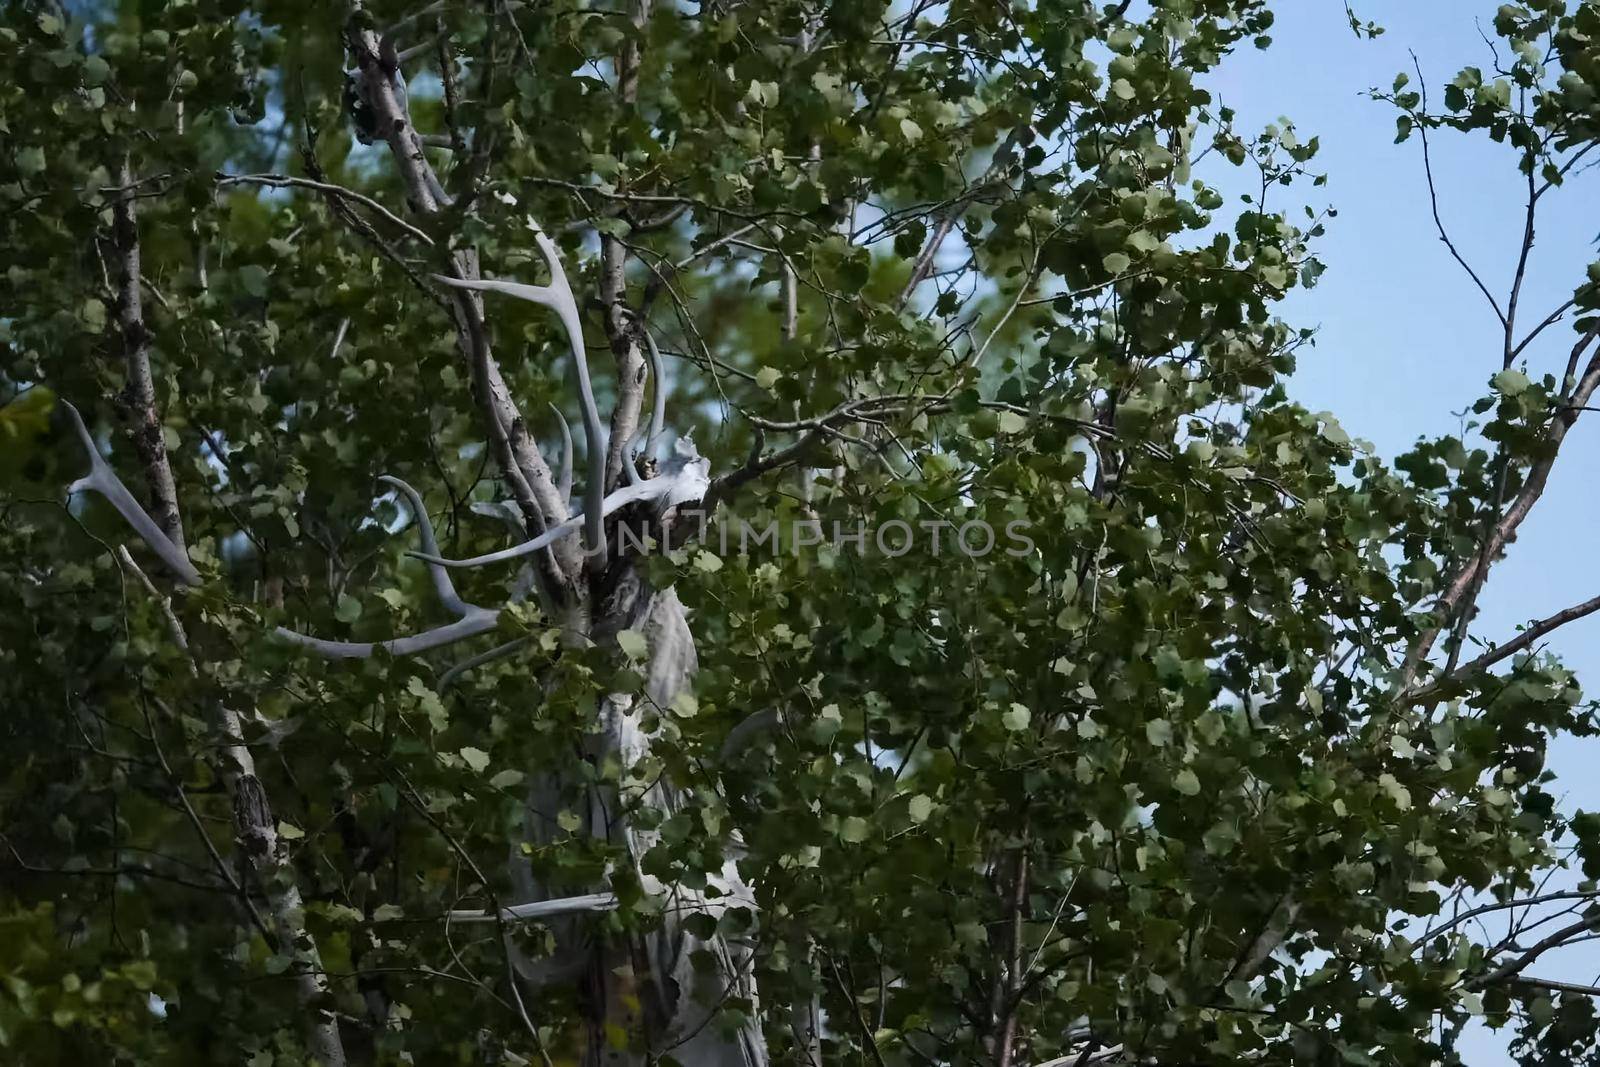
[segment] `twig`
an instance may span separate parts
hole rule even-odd
[[[219,185],[242,184],[252,184],[270,187],[304,187],[352,200],[370,209],[412,237],[430,246],[434,244],[434,240],[421,230],[397,216],[379,202],[370,197],[345,187],[323,181],[275,174],[245,175],[229,175],[219,171],[216,176]]]

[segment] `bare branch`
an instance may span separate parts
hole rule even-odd
[[[1456,915],[1436,928],[1430,928],[1418,943],[1424,944],[1473,919],[1485,914],[1518,908],[1527,908],[1560,900],[1579,900],[1594,899],[1598,894],[1584,891],[1562,891],[1542,895],[1483,905]]]
[[[1508,298],[1506,310],[1502,369],[1510,369],[1520,348],[1516,345],[1515,334],[1516,317],[1528,264],[1535,241],[1537,209],[1539,193],[1535,185],[1535,169],[1530,161],[1527,176],[1528,193],[1525,212],[1524,229],[1512,286]]]
[[[1451,256],[1468,275],[1490,305],[1501,325],[1509,331],[1511,327],[1508,317],[1481,278],[1458,250],[1442,220],[1431,160],[1431,149],[1426,122],[1418,121],[1417,126],[1423,150],[1424,167],[1433,221],[1441,241],[1445,245]],[[1418,60],[1413,52],[1412,59],[1419,78],[1423,110],[1427,108],[1426,83]]]
[[[379,202],[370,197],[345,187],[323,181],[276,174],[240,175],[230,175],[220,172],[216,176],[218,185],[251,184],[277,188],[290,187],[301,187],[315,190],[359,203],[371,210],[418,241],[431,246],[435,242],[426,233],[397,216]]]
[[[1482,549],[1460,568],[1440,597],[1435,611],[1438,619],[1447,620],[1476,585],[1481,572],[1486,572],[1514,536],[1543,493],[1566,436],[1600,383],[1600,354],[1591,357],[1581,378],[1576,382],[1566,404],[1552,419],[1537,459],[1532,464],[1521,489],[1498,522],[1491,528]],[[1444,627],[1437,623],[1422,634],[1408,653],[1396,691],[1403,692],[1409,689],[1417,671]],[[1575,345],[1570,363],[1574,366],[1600,333],[1600,325],[1587,332]]]
[[[1268,961],[1292,928],[1299,911],[1299,905],[1290,894],[1285,894],[1276,902],[1262,930],[1238,959],[1225,980],[1219,984],[1219,990],[1234,979],[1249,980]]]
[[[1594,913],[1545,937],[1512,960],[1468,983],[1470,989],[1479,989],[1515,977],[1524,969],[1546,953],[1561,946],[1570,940],[1593,930],[1600,925],[1600,913]]]
[[[144,571],[133,558],[124,545],[119,544],[116,551],[119,561],[133,573],[161,611],[171,637],[174,643],[184,655],[192,675],[198,672],[192,656],[186,633],[172,608],[170,598],[163,596],[156,588]]]
[[[1520,975],[1511,980],[1512,984],[1554,992],[1559,992],[1596,997],[1600,997],[1600,987],[1536,978],[1525,977]]]
[[[1569,623],[1600,611],[1600,595],[1560,612],[1536,623],[1513,639],[1489,651],[1457,669],[1446,674],[1432,684],[1410,695],[1413,700],[1425,698],[1451,682],[1470,676],[1526,649],[1545,636]]]

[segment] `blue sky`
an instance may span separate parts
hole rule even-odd
[[[1302,403],[1336,413],[1347,430],[1390,458],[1420,436],[1452,432],[1499,365],[1501,328],[1493,312],[1439,240],[1431,216],[1419,142],[1395,145],[1394,110],[1361,94],[1412,70],[1412,51],[1434,93],[1464,64],[1491,68],[1493,58],[1479,31],[1491,37],[1494,0],[1353,0],[1357,13],[1387,29],[1376,41],[1358,40],[1349,29],[1342,0],[1290,0],[1279,5],[1273,48],[1237,54],[1210,84],[1219,101],[1237,110],[1242,132],[1287,116],[1304,140],[1316,134],[1323,145],[1315,169],[1330,176],[1325,189],[1302,189],[1313,205],[1329,202],[1339,211],[1319,249],[1329,269],[1316,289],[1290,300],[1284,315],[1296,324],[1320,327],[1316,348],[1303,353],[1293,390]],[[1549,488],[1485,590],[1474,634],[1504,641],[1520,623],[1552,613],[1600,593],[1600,561],[1591,549],[1600,507],[1594,472],[1600,432],[1600,416],[1588,416],[1568,439]],[[1481,137],[1438,134],[1432,144],[1442,215],[1457,246],[1498,297],[1510,288],[1523,221],[1523,191],[1512,150]],[[1599,257],[1593,176],[1586,174],[1544,200],[1523,300],[1522,320],[1534,325],[1571,295],[1589,262]],[[1600,754],[1600,740],[1566,739],[1553,746],[1552,762],[1567,809],[1600,810],[1600,776],[1589,771]],[[1600,693],[1600,616],[1560,630],[1548,643]],[[1564,323],[1550,329],[1526,354],[1529,374],[1561,373],[1574,334]],[[1584,947],[1538,967],[1540,977],[1592,983],[1600,973],[1600,950]],[[1485,1031],[1470,1034],[1462,1051],[1475,1066],[1505,1063],[1504,1041]]]

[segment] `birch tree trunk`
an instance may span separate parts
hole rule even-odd
[[[266,790],[257,775],[254,757],[244,742],[239,716],[222,701],[213,699],[207,717],[211,746],[219,750],[214,763],[232,804],[234,834],[246,868],[261,886],[266,904],[265,924],[279,956],[288,957],[307,1052],[318,1067],[344,1067],[346,1059],[332,996],[315,939],[305,924],[303,902],[286,844],[281,837]],[[118,273],[117,318],[124,349],[127,383],[121,401],[131,423],[131,431],[156,526],[151,532],[152,544],[184,581],[189,581],[182,522],[173,474],[163,439],[163,425],[150,365],[150,334],[143,317],[141,299],[141,254],[133,168],[125,161],[120,178],[127,191],[113,208],[114,242]],[[191,670],[200,671],[177,615],[168,613],[175,641],[191,658]]]

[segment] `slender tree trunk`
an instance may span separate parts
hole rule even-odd
[[[122,191],[113,205],[113,245],[117,269],[115,313],[123,348],[125,367],[125,386],[119,405],[129,424],[129,433],[145,477],[152,519],[181,553],[185,546],[175,484],[166,452],[164,433],[157,406],[150,360],[150,337],[142,311],[141,254],[137,223],[136,179],[130,163],[125,159],[118,178]]]
[[[621,797],[612,786],[595,786],[573,774],[536,777],[528,795],[526,840],[551,840],[563,810],[577,814],[588,833],[619,846],[643,887],[667,906],[660,928],[615,942],[592,939],[583,915],[570,913],[547,920],[558,946],[550,957],[532,961],[509,944],[519,978],[530,985],[574,982],[582,994],[585,1020],[582,1060],[587,1065],[645,1066],[669,1055],[686,1067],[765,1067],[767,1058],[756,1009],[749,943],[717,934],[702,940],[685,929],[683,919],[701,910],[720,915],[733,906],[754,910],[753,896],[731,861],[712,882],[719,895],[660,884],[637,869],[657,837],[630,818],[624,800],[666,817],[679,810],[681,799],[673,784],[657,780],[641,797]],[[545,601],[570,639],[609,642],[625,627],[645,633],[649,641],[648,702],[665,709],[688,684],[695,670],[695,650],[682,606],[673,592],[649,590],[633,565],[615,559],[599,574],[578,553],[579,537],[558,540],[543,563]],[[453,299],[462,354],[471,369],[498,465],[532,532],[565,521],[569,508],[511,396],[492,354],[480,293],[455,288]],[[619,393],[609,447],[595,445],[601,433],[592,398],[586,396],[585,427],[591,461],[584,511],[598,517],[605,485],[624,476],[643,395],[642,336],[625,305],[625,249],[611,240],[603,251],[601,291],[607,334],[617,361]],[[369,29],[356,2],[347,36],[359,70],[360,94],[390,148],[413,211],[436,216],[447,202],[404,105],[395,41]],[[597,767],[615,759],[626,770],[648,757],[653,738],[644,728],[645,702],[619,693],[596,702],[597,723],[583,743],[581,757]],[[609,887],[538,885],[520,849],[512,849],[511,877],[523,903],[592,895]],[[637,40],[629,40],[618,60],[619,97],[635,101],[641,57]],[[478,280],[477,254],[465,247],[450,254],[449,269],[459,280]],[[732,1000],[740,1002],[747,1021],[732,1035],[712,1019]],[[579,370],[587,374],[576,309],[567,327]],[[650,0],[632,0],[629,18],[641,28],[649,15]],[[603,451],[611,462],[594,464]],[[710,957],[712,968],[695,965]]]
[[[343,1067],[346,1061],[332,998],[316,941],[304,925],[303,903],[286,845],[277,832],[277,822],[264,789],[256,773],[253,756],[242,742],[238,715],[218,703],[212,717],[212,727],[222,735],[221,774],[233,801],[235,832],[249,868],[266,892],[269,908],[269,920],[278,944],[277,953],[290,958],[296,996],[302,1012],[302,1027],[308,1052],[321,1067]]]
[[[208,713],[208,725],[221,751],[218,770],[232,802],[235,835],[246,863],[266,894],[268,922],[280,954],[289,956],[307,1051],[319,1067],[343,1067],[346,1062],[333,1001],[315,940],[305,926],[301,894],[265,790],[257,776],[252,754],[243,743],[238,715],[217,700]],[[125,192],[112,211],[118,275],[117,316],[127,368],[127,383],[122,401],[133,427],[133,440],[152,505],[151,514],[164,535],[183,553],[183,530],[150,364],[150,334],[142,317],[140,246],[133,190],[135,179],[130,165],[124,164],[120,179]],[[189,650],[189,643],[174,615],[170,618],[180,647]]]
[[[1014,1061],[1019,1002],[1024,977],[1024,930],[1030,881],[1027,823],[1025,816],[1023,826],[1023,839],[1012,858],[1006,905],[1007,921],[1003,937],[1004,962],[996,971],[991,1000],[992,1052],[995,1067],[1011,1067]]]

